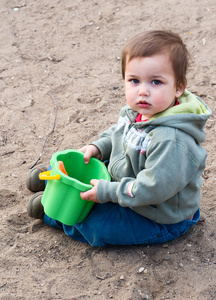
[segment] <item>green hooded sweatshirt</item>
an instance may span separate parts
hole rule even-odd
[[[98,199],[101,204],[110,201],[117,203],[124,207],[129,207],[139,214],[162,224],[173,224],[187,219],[195,213],[199,207],[201,198],[202,173],[205,167],[206,157],[206,150],[199,144],[205,140],[205,135],[203,128],[207,120],[211,116],[211,111],[203,101],[186,90],[178,100],[179,104],[157,114],[145,122],[134,122],[138,113],[130,108],[128,105],[122,108],[120,112],[118,123],[113,126],[101,134],[99,139],[92,143],[99,148],[102,155],[102,160],[110,159],[108,170],[113,180],[110,182],[100,179],[97,192]]]

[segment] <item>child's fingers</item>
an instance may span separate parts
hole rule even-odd
[[[94,195],[96,194],[94,194],[89,191],[85,192],[81,192],[80,195],[81,199],[89,201],[93,201],[94,202],[99,203],[99,202],[96,196]]]
[[[80,195],[83,200],[85,200],[89,201],[87,192],[81,192]]]
[[[94,179],[93,178],[90,182],[91,185],[95,186],[97,184],[98,180]]]
[[[85,153],[86,149],[86,146],[85,146],[81,148],[78,150]]]
[[[88,164],[92,155],[92,153],[91,149],[87,148],[85,153],[84,156],[84,163],[87,164]]]

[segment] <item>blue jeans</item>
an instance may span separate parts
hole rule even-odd
[[[194,224],[196,224],[200,217],[200,211],[198,210],[193,216],[192,220],[187,220],[174,224],[159,224],[145,217],[138,214],[128,207],[122,207],[118,204],[110,202],[103,204],[94,204],[93,208],[88,216],[84,221],[73,226],[64,225],[62,223],[51,218],[46,215],[44,217],[44,222],[47,224],[64,230],[64,233],[76,240],[83,242],[88,243],[92,246],[119,245],[159,244],[167,242],[177,238],[188,231]]]

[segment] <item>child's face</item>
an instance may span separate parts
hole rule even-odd
[[[165,54],[158,54],[150,57],[136,58],[131,60],[126,64],[125,77],[125,85],[126,99],[129,106],[136,111],[142,115],[142,119],[148,119],[158,113],[167,109],[175,104],[176,98],[182,94],[184,90],[184,86],[176,87],[174,74],[169,56]]]

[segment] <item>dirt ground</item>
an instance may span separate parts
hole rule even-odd
[[[1,90],[0,105],[0,240],[0,299],[121,299],[125,300],[148,299],[189,299],[204,300],[216,299],[216,224],[216,189],[215,185],[216,175],[215,105],[216,79],[216,27],[215,23],[216,7],[215,0],[118,0],[96,1],[88,0],[39,0],[0,0],[0,86]],[[26,189],[25,182],[27,173],[38,157],[47,134],[54,128],[44,147],[40,162],[48,162],[55,152],[70,148],[77,149],[97,138],[99,133],[116,122],[120,107],[125,104],[123,82],[121,78],[120,63],[121,49],[127,39],[144,30],[161,28],[170,29],[179,33],[187,45],[193,59],[188,75],[188,89],[202,98],[212,110],[213,114],[205,128],[207,137],[204,146],[208,152],[207,166],[203,176],[201,219],[199,223],[185,235],[175,241],[162,245],[94,248],[71,239],[63,233],[27,216],[26,205],[32,193]],[[54,127],[56,107],[58,111]]]

